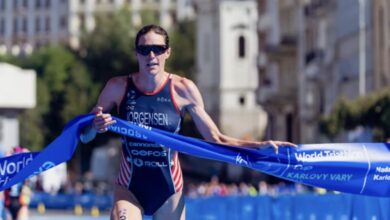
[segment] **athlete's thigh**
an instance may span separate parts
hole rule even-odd
[[[135,196],[129,191],[123,187],[119,186],[116,185],[114,189],[114,202],[113,207],[111,211],[111,220],[142,220],[143,212],[141,207]]]
[[[17,219],[20,220],[28,220],[28,206],[24,205],[22,206],[21,207],[18,212]]]
[[[164,220],[168,219],[173,220],[185,220],[185,205],[184,196],[182,192],[177,192],[170,197],[156,212],[153,216],[153,220]]]

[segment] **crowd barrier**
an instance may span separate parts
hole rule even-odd
[[[46,209],[72,209],[76,206],[79,206],[83,208],[89,209],[93,207],[97,207],[101,210],[107,210],[111,208],[112,202],[112,195],[106,195],[84,194],[79,195],[65,194],[59,194],[53,195],[45,193],[34,193],[30,205],[31,208],[37,208],[40,203],[44,205]]]
[[[342,194],[327,194],[323,195],[315,194],[301,194],[303,195],[271,197],[269,196],[245,197],[213,197],[201,199],[189,199],[186,204],[187,220],[305,220],[309,219],[314,220],[347,220],[352,219],[361,220],[373,220],[390,219],[390,198],[383,198]]]
[[[364,196],[360,196],[348,194],[299,194],[274,197],[268,196],[258,196],[254,197],[246,196],[213,197],[203,198],[187,198],[186,203],[186,220],[283,220],[304,220],[309,219],[322,220],[330,220],[367,219],[371,220],[390,219],[390,198],[384,198]],[[35,193],[30,206],[34,208],[43,203],[49,209],[71,209],[78,205],[86,209],[97,207],[101,210],[107,210],[111,207],[112,201],[112,197],[108,195],[95,195],[91,194],[79,195],[51,195],[43,193]]]

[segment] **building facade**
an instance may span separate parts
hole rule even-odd
[[[196,82],[203,95],[206,110],[210,115],[224,134],[241,139],[259,140],[263,138],[267,120],[266,113],[256,101],[256,91],[258,87],[257,60],[258,55],[257,24],[258,16],[256,2],[249,0],[242,1],[206,0],[195,0],[197,18],[196,23]],[[207,170],[213,170],[226,181],[240,181],[244,176],[249,177],[248,181],[265,177],[260,174],[255,177],[250,177],[255,173],[241,167],[230,164],[222,164],[214,162]],[[206,167],[208,163],[202,161],[202,167]]]
[[[90,31],[94,29],[95,25],[95,15],[98,13],[107,15],[123,8],[128,8],[131,10],[133,23],[136,25],[141,23],[141,11],[146,10],[154,14],[161,25],[168,28],[176,21],[182,19],[191,19],[195,16],[190,0],[85,0],[0,0],[0,53],[11,53],[15,55],[31,53],[33,49],[38,48],[45,45],[58,43],[68,45],[74,48],[78,48],[80,43],[80,37],[83,31]]]
[[[257,101],[264,107],[268,114],[268,122],[266,136],[268,138],[297,142],[299,135],[299,119],[297,98],[298,88],[298,61],[297,57],[298,51],[298,30],[297,11],[298,7],[294,1],[270,1],[264,0],[258,2],[259,19],[258,24],[259,48],[258,64],[259,84],[257,92]]]
[[[262,138],[266,122],[266,114],[256,102],[256,90],[258,86],[257,63],[258,46],[257,45],[257,20],[258,18],[255,1],[216,1],[200,0],[195,1],[197,10],[197,45],[196,49],[197,71],[197,83],[204,96],[204,100],[206,109],[224,133],[238,138],[257,139]]]
[[[18,67],[5,63],[0,63],[0,150],[4,152],[8,149],[19,145],[19,125],[18,116],[22,110],[34,108],[36,104],[36,73],[32,70],[24,70]]]
[[[350,99],[365,95],[390,85],[389,76],[389,63],[385,61],[388,57],[389,49],[388,37],[389,33],[389,8],[388,1],[347,0],[343,1],[315,0],[304,1],[296,0],[259,0],[259,43],[260,47],[259,66],[260,88],[259,86],[258,100],[269,113],[268,138],[284,139],[298,143],[316,143],[327,140],[318,132],[318,125],[321,115],[330,113],[335,103],[342,97]]]
[[[373,14],[372,18],[373,24],[373,43],[374,53],[373,72],[374,76],[373,83],[373,89],[377,90],[390,86],[390,61],[389,63],[390,56],[390,13],[390,1],[386,0],[375,0],[372,8]]]

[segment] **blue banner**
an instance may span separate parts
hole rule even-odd
[[[217,144],[175,134],[141,125],[136,125],[114,117],[117,123],[109,127],[110,131],[116,133],[143,140],[154,142],[166,146],[183,153],[199,157],[226,162],[243,166],[285,179],[309,185],[343,192],[366,195],[379,196],[390,196],[390,154],[389,150],[390,144],[382,143],[354,143],[310,144],[300,145],[296,148],[280,147],[277,155],[272,148],[264,149],[250,149]],[[62,134],[40,153],[26,153],[0,159],[0,169],[1,175],[0,190],[4,190],[12,185],[70,159],[77,146],[81,129],[92,121],[93,115],[80,116],[67,124]]]

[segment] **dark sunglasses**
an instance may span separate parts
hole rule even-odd
[[[168,48],[166,45],[137,45],[136,47],[136,51],[137,53],[142,55],[145,56],[149,55],[152,50],[155,55],[160,55],[164,53]]]

